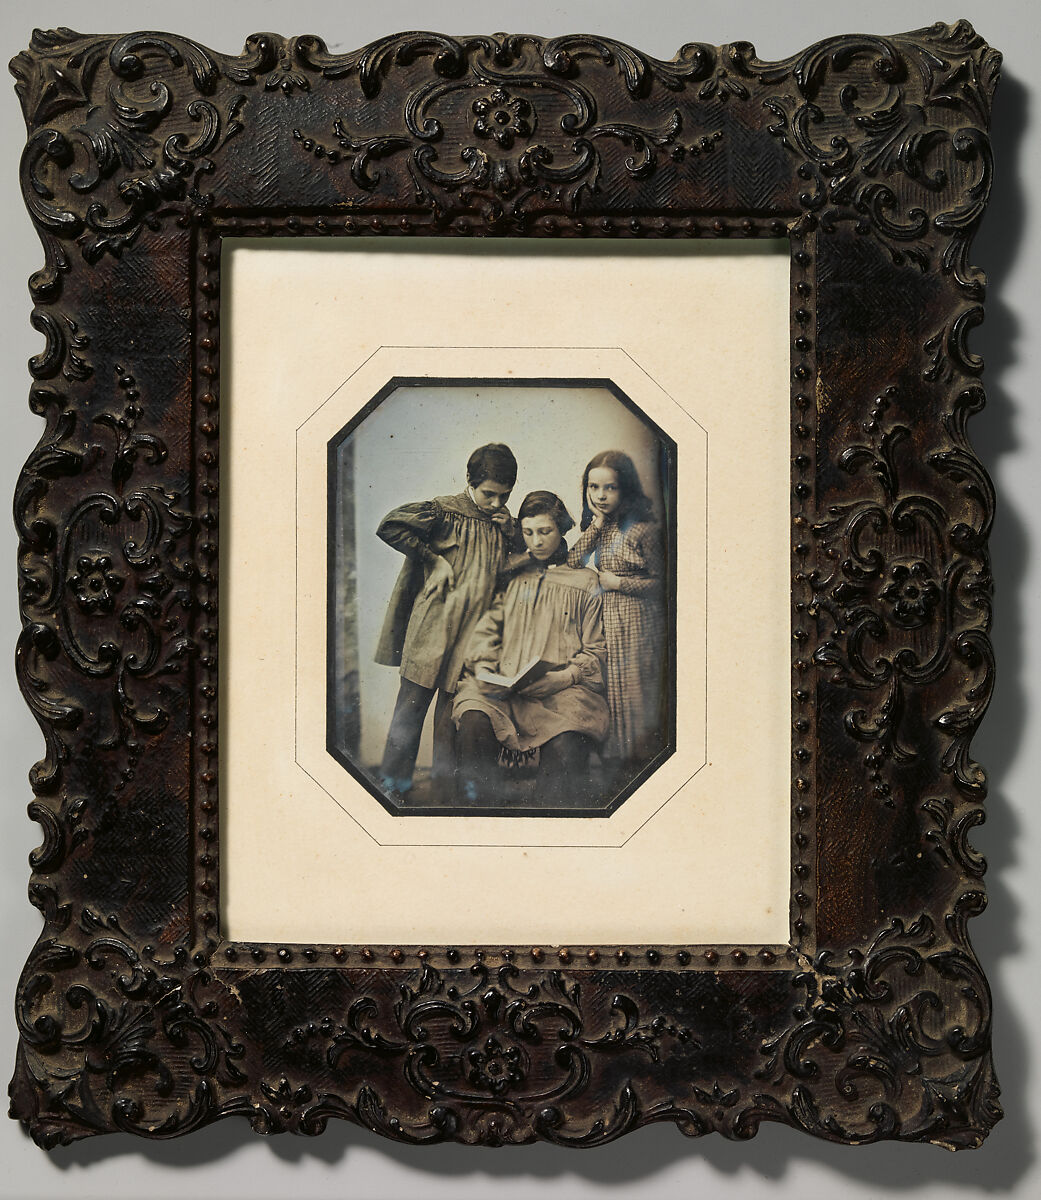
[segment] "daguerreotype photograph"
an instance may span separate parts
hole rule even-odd
[[[675,586],[671,547],[675,513],[676,445],[610,379],[393,379],[329,444],[328,751],[393,813],[405,815],[602,816],[611,811],[673,751]]]

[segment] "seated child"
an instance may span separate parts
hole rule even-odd
[[[558,806],[587,792],[589,751],[606,736],[609,720],[604,678],[606,653],[597,573],[566,566],[567,547],[562,537],[574,523],[557,495],[540,490],[525,497],[518,520],[527,556],[473,630],[466,653],[466,671],[457,691],[453,712],[459,731],[459,774],[463,801],[494,801],[500,754],[521,758],[540,752],[538,797]],[[535,657],[560,665],[521,690],[513,693],[477,679],[474,672],[482,666],[509,677]]]

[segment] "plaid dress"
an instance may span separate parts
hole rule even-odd
[[[632,761],[649,757],[663,740],[665,709],[663,679],[665,624],[663,593],[665,572],[661,528],[654,522],[636,522],[623,529],[612,517],[606,517],[601,530],[590,526],[580,537],[568,556],[569,565],[577,567],[590,558],[594,567],[617,574],[622,581],[619,590],[603,592],[603,617],[607,648],[607,686],[611,723],[603,757]]]

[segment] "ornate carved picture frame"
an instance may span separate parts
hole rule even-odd
[[[749,1138],[771,1120],[838,1142],[925,1141],[952,1149],[978,1146],[1001,1114],[990,1052],[990,996],[966,926],[985,907],[984,864],[968,837],[983,818],[985,778],[969,747],[993,686],[987,541],[994,497],[965,429],[985,399],[968,334],[982,319],[985,279],[969,254],[992,184],[988,118],[1001,58],[964,21],[893,37],[835,37],[781,62],[760,61],[750,43],[686,45],[667,63],[603,38],[402,34],[338,55],[315,36],[254,35],[236,58],[171,35],[84,36],[65,29],[39,33],[11,65],[27,125],[21,188],[46,259],[29,283],[44,350],[32,359],[30,404],[46,426],[18,481],[21,688],[47,740],[28,814],[43,828],[28,893],[46,922],[17,988],[19,1044],[10,1111],[44,1148],[115,1130],[166,1139],[230,1115],[261,1132],[319,1133],[337,1116],[401,1141],[596,1146],[649,1122],[672,1122],[685,1134]],[[494,928],[482,944],[232,942],[222,928],[219,674],[222,464],[221,249],[224,238],[359,238],[641,240],[790,240],[790,543],[791,613],[790,936],[786,944],[710,944],[696,927],[681,944],[503,944]],[[733,462],[727,486],[736,493],[757,487],[755,464]]]

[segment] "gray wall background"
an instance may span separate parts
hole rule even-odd
[[[538,489],[552,490],[564,501],[576,524],[582,519],[579,498],[583,468],[601,448],[621,447],[634,458],[644,487],[661,511],[655,436],[606,389],[558,388],[481,388],[478,401],[474,400],[475,387],[399,388],[355,432],[355,555],[358,600],[355,633],[358,642],[362,764],[379,765],[400,682],[398,670],[376,663],[374,657],[391,591],[401,569],[402,556],[375,537],[375,529],[385,514],[403,504],[465,490],[465,464],[471,450],[495,439],[507,443],[518,458],[518,477],[508,506],[515,518],[526,493]],[[431,760],[431,723],[428,719],[417,765],[428,766]],[[533,430],[533,413],[558,413],[550,427]],[[573,545],[578,535],[576,528],[568,542]]]
[[[995,993],[994,1042],[1007,1116],[980,1151],[954,1155],[921,1146],[832,1147],[769,1125],[749,1144],[729,1144],[717,1138],[688,1143],[671,1126],[644,1130],[597,1152],[570,1152],[546,1146],[496,1151],[454,1147],[402,1148],[335,1122],[321,1139],[259,1139],[241,1122],[225,1122],[171,1143],[146,1143],[120,1134],[44,1155],[10,1121],[0,1121],[0,1196],[17,1198],[138,1196],[167,1197],[411,1197],[529,1197],[535,1188],[547,1199],[613,1196],[663,1198],[701,1193],[715,1198],[874,1197],[897,1194],[916,1200],[982,1196],[1034,1197],[1041,1193],[1037,1139],[1041,1118],[1040,1028],[1033,1023],[1041,995],[1041,937],[1038,920],[1041,826],[1037,779],[1041,776],[1041,573],[1037,558],[1041,540],[1041,318],[1036,298],[1041,240],[1041,149],[1035,116],[1041,80],[1041,24],[1032,0],[989,0],[948,10],[931,0],[876,0],[871,4],[805,4],[742,0],[703,6],[675,0],[638,4],[626,0],[422,3],[400,0],[354,6],[330,0],[257,0],[217,4],[210,0],[41,0],[33,5],[7,0],[0,14],[0,56],[5,61],[28,44],[33,25],[116,32],[139,28],[170,29],[222,51],[238,52],[251,31],[317,32],[338,52],[405,28],[433,28],[451,32],[527,31],[550,35],[581,30],[606,34],[668,59],[684,41],[753,40],[762,57],[781,58],[824,36],[858,30],[885,34],[965,15],[1006,58],[995,112],[997,176],[993,203],[973,256],[990,274],[987,322],[972,334],[972,348],[986,356],[989,408],[973,424],[974,441],[998,488],[1000,507],[992,541],[997,593],[994,634],[1000,669],[997,692],[974,750],[991,775],[990,821],[973,839],[989,860],[990,908],[971,929]],[[26,902],[27,855],[38,842],[37,827],[24,816],[30,793],[25,774],[42,751],[42,738],[17,692],[12,663],[17,630],[14,529],[7,517],[0,519],[0,647],[0,825],[0,991],[7,1016],[0,1018],[0,1074],[9,1079],[16,1044],[11,1000],[21,965],[39,929],[38,914]],[[5,233],[0,340],[4,433],[0,441],[0,492],[10,498],[17,472],[43,426],[29,411],[26,359],[43,345],[29,325],[28,276],[42,264],[41,250],[21,203],[16,170],[24,133],[13,89],[0,102],[0,195]]]

